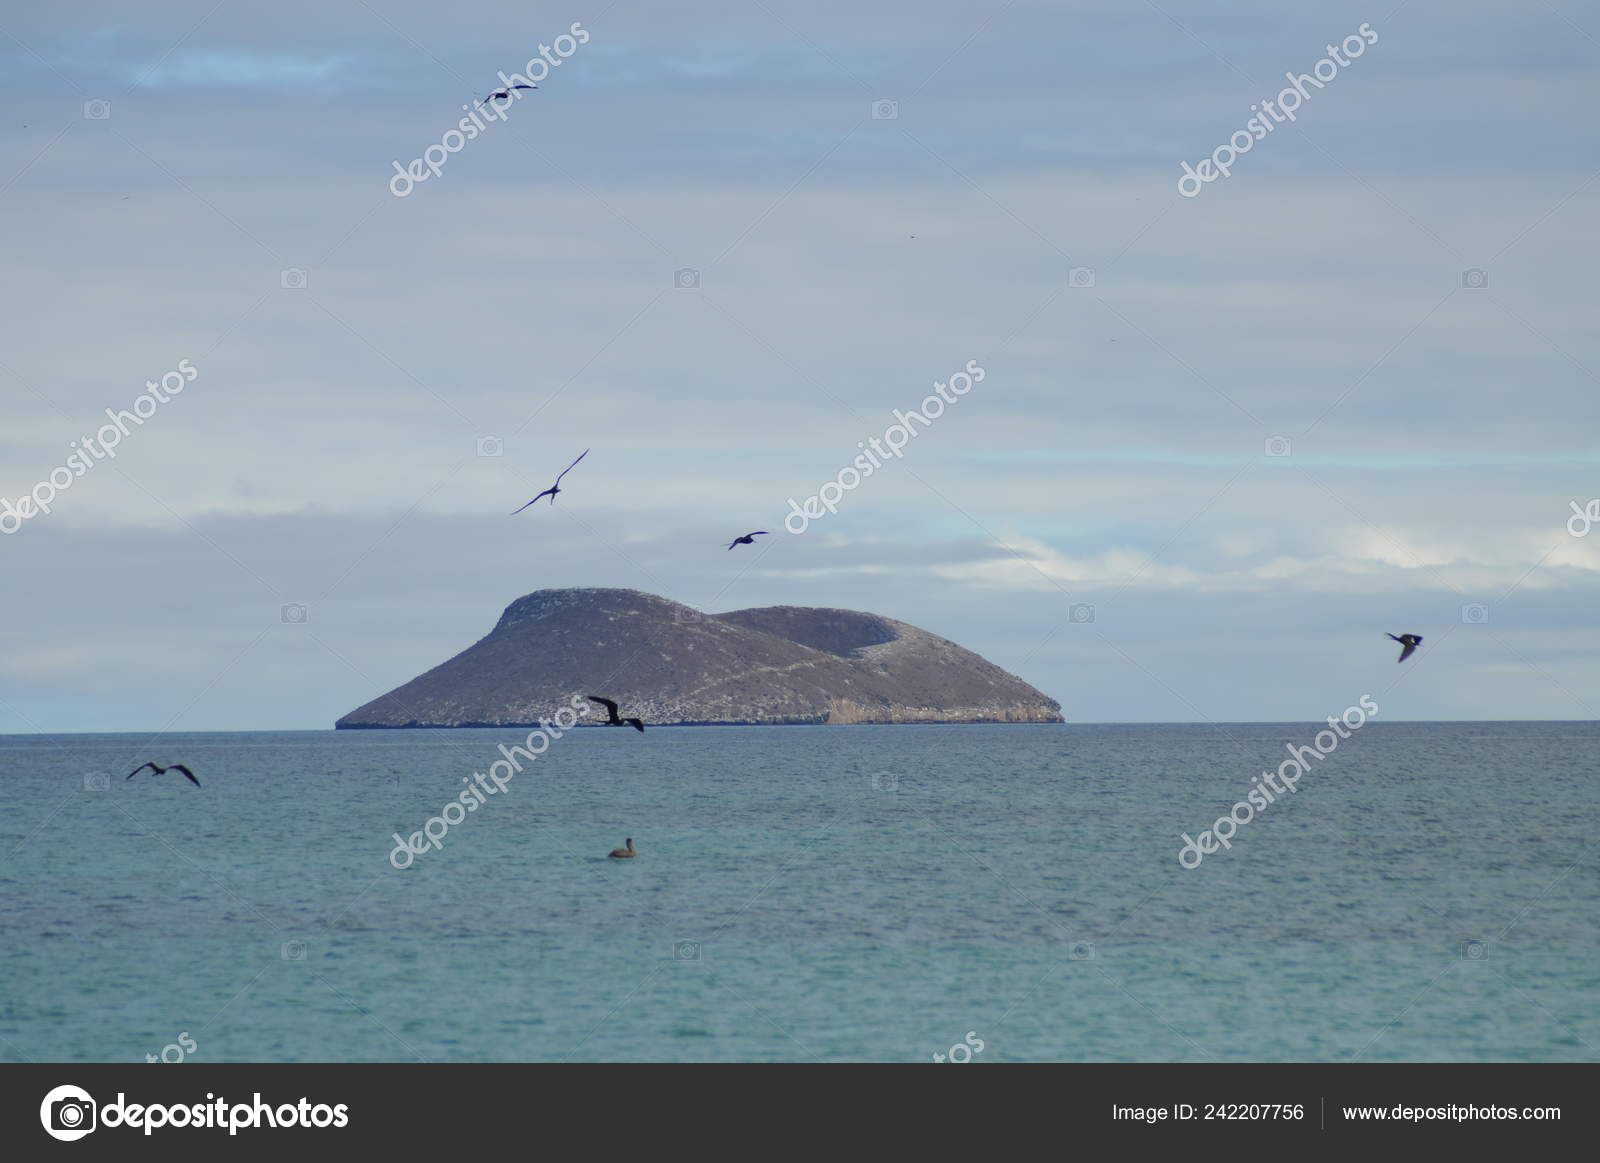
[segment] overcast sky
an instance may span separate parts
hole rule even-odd
[[[861,608],[912,622],[976,650],[1059,699],[1069,721],[1320,720],[1370,692],[1390,719],[1594,718],[1600,705],[1599,538],[1569,534],[1570,502],[1600,497],[1597,433],[1600,14],[1580,3],[1016,2],[477,4],[90,2],[0,8],[0,241],[5,253],[0,495],[15,502],[181,360],[196,377],[0,544],[0,732],[318,728],[475,642],[515,597],[549,586],[631,586],[715,612],[777,603]],[[801,536],[784,532],[784,517],[969,360],[985,378]],[[389,179],[576,21],[589,40],[402,199]],[[1177,180],[1365,22],[1377,40],[1192,199]],[[587,447],[556,507],[508,515]],[[1385,631],[1427,638],[1402,669]],[[730,554],[726,541],[753,528],[774,533]]]

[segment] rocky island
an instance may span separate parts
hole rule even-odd
[[[858,611],[780,606],[709,615],[674,601],[628,589],[581,588],[536,591],[511,603],[488,635],[460,654],[337,720],[338,729],[531,726],[555,713],[576,692],[608,695],[650,725],[1061,722],[1060,705],[1036,689],[961,646],[906,623]]]

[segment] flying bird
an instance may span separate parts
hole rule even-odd
[[[604,706],[608,714],[608,722],[604,725],[621,726],[631,726],[642,733],[645,728],[641,720],[637,718],[620,718],[618,714],[618,704],[614,701],[600,696],[588,695],[588,699]]]
[[[753,545],[753,539],[755,536],[768,535],[768,531],[755,531],[736,538],[727,547],[730,551],[738,545]]]
[[[636,854],[631,838],[625,839],[626,847],[614,849],[607,855],[612,858],[634,858]]]
[[[570,464],[557,478],[554,484],[540,493],[532,500],[514,512],[512,516],[518,514],[548,495],[552,506],[555,502],[556,495],[561,491],[560,486],[561,479],[586,456],[589,449],[587,449]]]
[[[524,90],[537,89],[538,85],[518,83],[492,92],[484,98],[485,102],[493,100],[508,100],[513,90]]]
[[[152,773],[158,776],[170,770],[176,770],[182,772],[189,780],[197,786],[202,786],[194,774],[186,765],[180,763],[162,767],[152,762],[148,762],[129,774],[126,778],[131,779],[147,768],[152,769]]]
[[[1400,636],[1388,634],[1391,639],[1401,644],[1403,648],[1396,662],[1403,662],[1413,653],[1423,640],[1422,636],[1408,633]]]

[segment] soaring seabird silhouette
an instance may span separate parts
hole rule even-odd
[[[556,496],[561,490],[559,486],[562,478],[586,456],[589,449],[587,449],[571,463],[557,478],[555,484],[540,493],[532,500],[517,510],[512,515],[518,514],[548,495],[553,506]]]
[[[600,696],[588,695],[587,698],[605,707],[609,717],[606,725],[623,726],[633,726],[636,730],[643,732],[645,728],[641,720],[637,718],[620,718],[618,714],[618,704],[614,701]]]
[[[528,84],[518,83],[505,88],[495,90],[482,100],[486,102],[493,100],[508,100],[513,90],[538,89],[537,84]]]
[[[186,765],[180,763],[162,767],[152,762],[147,762],[125,778],[131,779],[136,775],[148,768],[152,769],[153,774],[159,776],[169,770],[176,770],[182,772],[189,780],[197,786],[202,786],[194,774]]]
[[[1423,640],[1422,636],[1408,633],[1398,636],[1386,634],[1393,640],[1401,644],[1403,648],[1396,662],[1403,662],[1412,654]]]
[[[612,858],[634,858],[636,855],[631,838],[625,839],[626,847],[612,850],[608,855]]]
[[[767,531],[755,531],[736,538],[727,547],[730,551],[738,545],[753,545],[753,537],[763,535],[769,535]]]

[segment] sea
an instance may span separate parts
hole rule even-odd
[[[1590,722],[1368,723],[1339,738],[1323,724],[700,727],[571,730],[489,783],[490,766],[528,733],[514,729],[0,736],[0,1061],[880,1061],[961,1064],[1052,1061],[1559,1061],[1600,1059],[1600,725]],[[145,760],[190,765],[202,787],[174,772],[123,778]],[[1247,796],[1281,768],[1278,796]],[[636,858],[607,857],[631,837]]]

